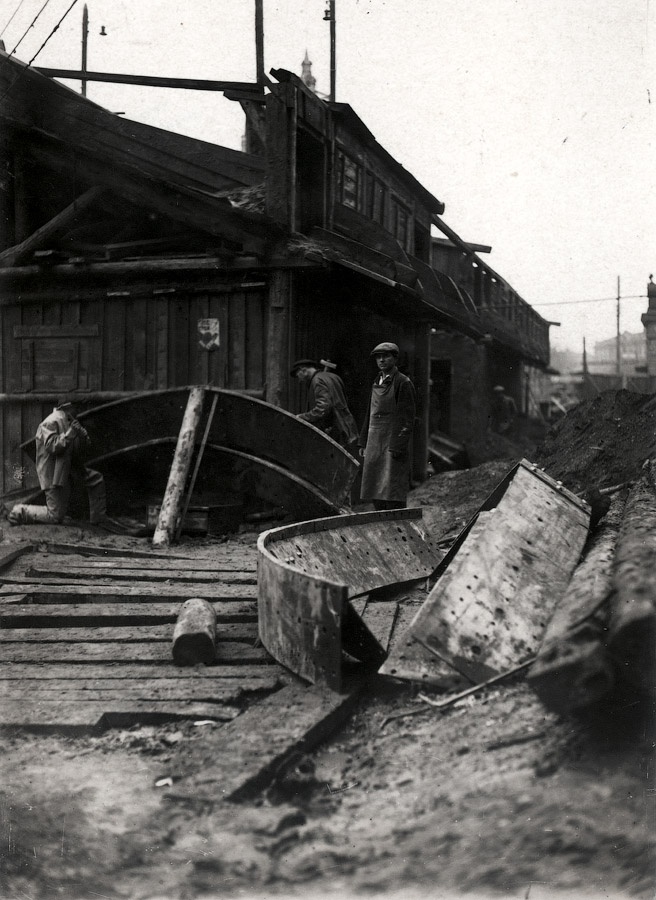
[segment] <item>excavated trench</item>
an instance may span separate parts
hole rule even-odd
[[[462,701],[443,713],[424,705],[418,715],[385,723],[386,717],[422,706],[416,687],[386,681],[370,685],[349,723],[311,755],[302,755],[252,802],[225,805],[220,782],[214,786],[215,801],[167,800],[156,782],[174,775],[180,759],[189,768],[212,752],[212,730],[188,723],[115,730],[93,738],[19,733],[1,735],[2,762],[0,892],[8,898],[188,898],[302,896],[538,898],[650,898],[654,896],[653,699],[628,690],[579,715],[559,715],[547,709],[520,677]],[[620,392],[601,396],[569,413],[535,451],[533,461],[577,493],[637,478],[654,445],[656,413],[649,397]],[[424,506],[426,525],[435,537],[454,537],[516,460],[530,453],[518,446],[516,454],[466,470],[436,476],[413,491],[412,504]],[[403,602],[417,603],[410,591]]]

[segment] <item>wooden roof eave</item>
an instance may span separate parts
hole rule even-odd
[[[128,167],[137,160],[154,173],[167,172],[170,180],[177,180],[187,185],[216,190],[228,186],[249,186],[262,181],[265,163],[261,158],[123,118],[116,115],[0,51],[0,91],[4,91],[0,119],[12,126],[51,135],[72,148],[101,153]]]

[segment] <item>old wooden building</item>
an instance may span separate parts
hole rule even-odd
[[[246,391],[296,412],[305,400],[289,375],[290,362],[303,356],[330,358],[344,379],[355,416],[362,419],[374,370],[368,353],[379,340],[395,340],[401,348],[400,366],[417,384],[418,414],[414,443],[415,477],[425,473],[432,389],[442,408],[441,427],[465,443],[486,427],[489,388],[501,380],[526,412],[530,371],[549,365],[548,324],[440,220],[445,207],[387,152],[348,105],[321,100],[292,73],[278,69],[265,84],[231,85],[224,93],[244,107],[247,152],[238,152],[134,122],[103,109],[43,73],[0,52],[0,368],[2,492],[35,482],[19,450],[58,396],[75,392],[88,406],[133,392],[198,383]],[[446,234],[446,243],[436,242],[431,233],[436,227]]]

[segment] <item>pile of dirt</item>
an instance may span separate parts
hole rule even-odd
[[[522,456],[507,457],[492,460],[470,469],[461,470],[434,475],[410,493],[408,499],[409,507],[423,507],[423,524],[430,535],[438,541],[454,539],[457,535],[475,514],[487,497]]]
[[[580,493],[595,487],[601,488],[637,478],[645,459],[656,454],[656,397],[621,390],[604,392],[572,409],[548,433],[543,444],[537,448],[535,461],[552,477],[563,482],[570,490]]]

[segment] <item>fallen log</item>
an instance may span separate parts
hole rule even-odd
[[[608,512],[591,538],[562,598],[547,626],[536,660],[528,676],[527,681],[546,706],[562,714],[590,705],[598,700],[611,690],[614,684],[614,668],[605,648],[606,631],[613,588],[612,565],[627,494],[616,494],[613,498]]]
[[[208,602],[200,598],[191,598],[182,604],[174,630],[172,644],[172,652],[175,663],[181,666],[202,663],[208,665],[214,661],[216,656],[216,613],[213,606]]]
[[[609,626],[608,645],[609,652],[617,668],[618,676],[630,684],[646,691],[654,691],[656,674],[656,492],[650,482],[648,473],[644,472],[641,478],[630,491],[619,535],[613,570],[613,583],[615,591],[612,602]]]

